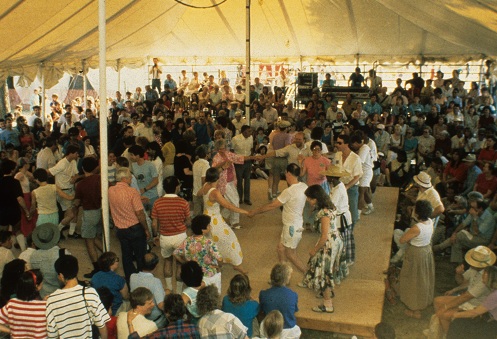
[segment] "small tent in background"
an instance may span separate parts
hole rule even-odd
[[[10,103],[10,107],[13,109],[16,105],[22,105],[23,106],[23,110],[25,110],[29,111],[30,109],[29,103],[23,105],[22,102],[22,101],[14,85],[14,81],[13,77],[9,76],[7,79],[8,94]]]
[[[83,101],[84,94],[83,87],[84,76],[78,74],[78,75],[70,78],[69,83],[67,94],[64,100],[64,104],[70,104],[76,97],[80,97]],[[86,77],[87,95],[89,97],[98,98],[98,93],[93,87],[89,80]]]

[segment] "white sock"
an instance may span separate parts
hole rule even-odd
[[[61,223],[59,223],[58,227],[60,232],[61,230],[62,232],[62,229],[67,225],[65,225]]]
[[[183,289],[183,282],[178,280],[176,283],[176,289],[175,293],[179,294],[182,293]]]
[[[366,205],[370,208],[373,208],[373,204],[371,203],[370,203]]]
[[[27,247],[26,244],[25,236],[21,233],[16,236],[16,238],[18,243],[20,247],[21,251],[25,251]]]
[[[173,288],[172,285],[172,277],[166,277],[165,280],[165,288],[171,290],[171,292]]]
[[[69,235],[73,235],[75,232],[77,224],[76,222],[71,222],[70,224],[70,228],[68,233]]]

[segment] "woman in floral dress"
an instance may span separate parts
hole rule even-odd
[[[206,184],[198,191],[197,196],[203,196],[204,202],[204,214],[211,216],[211,231],[212,239],[217,246],[223,259],[224,263],[232,264],[235,269],[244,274],[248,273],[242,268],[243,254],[238,239],[233,231],[223,218],[220,211],[220,206],[240,214],[249,214],[246,210],[241,209],[231,204],[225,199],[217,188],[219,177],[219,172],[217,168],[209,168],[206,173]]]
[[[340,283],[347,273],[347,266],[345,261],[344,246],[341,236],[335,224],[336,212],[329,196],[320,185],[312,185],[306,189],[305,194],[310,205],[318,211],[316,215],[315,229],[321,233],[321,235],[315,246],[309,251],[310,257],[308,264],[308,270],[305,275],[303,282],[299,286],[313,289],[321,293],[323,297],[323,304],[313,308],[314,312],[325,312],[330,313],[334,312],[332,301],[334,285]]]

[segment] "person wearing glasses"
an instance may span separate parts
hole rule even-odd
[[[432,247],[434,251],[441,251],[451,246],[451,262],[459,263],[463,263],[463,250],[481,245],[486,246],[495,243],[495,234],[496,222],[492,214],[492,210],[488,208],[488,204],[482,200],[470,201],[470,207],[469,214],[463,222],[457,227],[452,236],[440,244]]]

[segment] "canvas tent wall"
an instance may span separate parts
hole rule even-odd
[[[83,83],[85,78],[81,75],[77,74],[77,75],[70,78],[69,83],[68,90],[65,99],[62,101],[66,104],[70,104],[77,97],[84,98]],[[87,77],[86,79],[87,96],[90,96],[94,98],[98,98],[98,93],[93,87]]]
[[[471,60],[497,56],[496,32],[497,22],[491,19],[497,14],[497,3],[493,1],[463,0],[450,0],[434,2],[430,0],[251,0],[252,61],[285,62],[303,60],[313,62],[331,62],[352,61],[358,57],[369,62],[398,61],[403,62],[431,60]],[[152,56],[159,56],[164,63],[201,65],[219,63],[245,63],[245,0],[107,0],[107,64],[116,67],[136,67],[146,64]],[[76,75],[84,59],[88,67],[96,68],[98,55],[98,2],[90,0],[65,0],[49,1],[27,0],[3,0],[0,15],[2,49],[0,53],[0,79],[5,79],[7,75],[19,75],[26,85],[43,72],[47,88],[56,83],[65,71]],[[183,4],[210,7],[205,9],[188,7]]]

